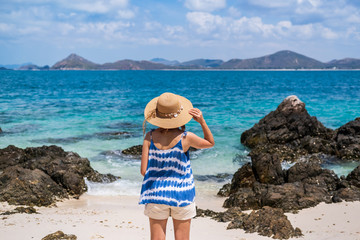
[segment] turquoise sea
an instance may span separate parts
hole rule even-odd
[[[194,106],[201,109],[214,135],[216,143],[214,148],[191,153],[192,165],[198,192],[214,194],[225,183],[231,180],[231,176],[240,166],[249,161],[248,150],[240,144],[240,136],[243,131],[251,127],[263,117],[278,106],[284,98],[290,95],[296,95],[304,102],[310,115],[315,116],[327,127],[334,129],[360,116],[360,71],[0,71],[0,126],[3,131],[0,135],[0,149],[12,144],[21,148],[54,144],[62,147],[67,151],[73,151],[89,159],[93,168],[103,173],[109,172],[123,178],[111,184],[100,184],[88,183],[89,194],[100,195],[139,195],[142,177],[139,170],[141,161],[121,155],[121,150],[134,145],[142,144],[142,132],[143,110],[148,101],[164,92],[171,92],[185,96],[192,101]],[[335,163],[327,163],[323,166],[332,169],[339,175],[346,174],[358,165],[357,161],[344,163],[336,161]],[[187,130],[202,136],[201,128],[194,120],[187,125]],[[117,132],[127,132],[124,134],[114,134]],[[148,125],[148,130],[153,126]]]

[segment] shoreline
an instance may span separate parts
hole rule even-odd
[[[57,203],[52,207],[36,207],[39,214],[26,214],[0,215],[0,230],[4,239],[13,240],[40,239],[51,233],[61,230],[66,234],[74,234],[81,239],[149,239],[149,226],[147,217],[143,215],[143,206],[138,204],[138,196],[93,196],[85,193],[78,200],[74,199],[65,200]],[[313,240],[324,239],[360,240],[360,231],[357,226],[357,215],[360,211],[360,201],[355,202],[345,202],[329,204],[321,203],[314,207],[301,210],[296,214],[286,213],[293,226],[301,229],[304,236],[295,239]],[[203,218],[199,217],[192,220],[191,239],[214,239],[268,240],[273,238],[261,236],[256,233],[246,233],[241,229],[226,230],[228,223],[217,222],[207,217]],[[210,209],[216,211],[224,211],[222,204],[225,198],[214,196],[199,195],[196,199],[197,207],[204,209]],[[172,220],[169,219],[167,230],[167,239],[174,239],[173,233]],[[12,209],[17,206],[10,206],[6,203],[0,202],[0,212]]]

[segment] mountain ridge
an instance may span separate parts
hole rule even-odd
[[[27,66],[23,66],[22,70],[92,70],[154,70],[199,69],[248,70],[255,69],[253,70],[290,69],[347,69],[360,69],[360,59],[350,58],[346,58],[338,60],[334,60],[327,62],[322,62],[304,55],[288,50],[283,50],[271,54],[256,58],[242,59],[235,58],[225,62],[220,59],[205,59],[201,58],[183,62],[179,62],[175,60],[171,61],[161,58],[154,58],[150,61],[144,60],[138,61],[129,59],[125,59],[110,63],[98,64],[88,60],[74,53],[59,61],[49,68],[39,67],[35,65]]]

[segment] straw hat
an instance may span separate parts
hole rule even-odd
[[[149,102],[145,108],[144,112],[145,120],[153,125],[163,128],[168,129],[181,127],[190,121],[193,117],[187,112],[193,107],[190,101],[184,97],[171,93],[164,93],[159,96],[153,99]]]

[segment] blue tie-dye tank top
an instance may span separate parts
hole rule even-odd
[[[185,131],[176,145],[170,149],[165,150],[161,150],[156,147],[152,139],[152,134],[150,131],[151,141],[149,151],[149,155],[148,164],[142,185],[140,200],[139,204],[146,204],[150,203],[161,204],[172,206],[181,207],[187,206],[193,202],[195,197],[195,186],[190,162],[189,151],[184,152],[182,146],[182,140],[183,136],[186,136],[187,132]]]

